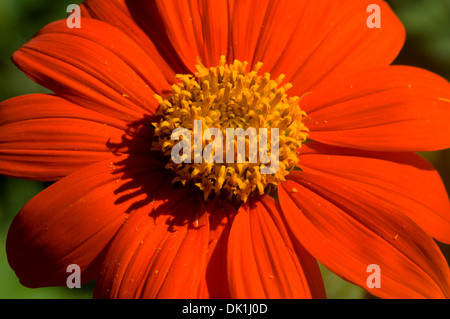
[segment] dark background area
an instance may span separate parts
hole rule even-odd
[[[12,63],[10,59],[11,54],[32,37],[40,28],[49,23],[67,16],[66,9],[69,4],[78,4],[82,1],[72,0],[0,0],[0,101],[16,96],[31,93],[48,92],[30,80],[19,70]],[[424,68],[434,72],[450,80],[450,0],[390,0],[389,3],[405,26],[407,33],[407,38],[404,48],[394,64],[412,65]],[[22,286],[7,263],[5,251],[5,241],[7,232],[13,218],[24,204],[47,185],[44,183],[14,179],[0,176],[0,298],[92,298],[92,283],[84,286],[80,289],[71,289],[64,287],[29,289]],[[362,289],[345,282],[322,267],[326,287],[329,298],[371,298]],[[450,149],[437,152],[422,153],[437,169],[441,175],[448,190],[450,189]],[[439,245],[448,259],[450,256],[450,245]]]

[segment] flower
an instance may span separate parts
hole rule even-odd
[[[413,67],[390,65],[403,45],[405,34],[400,22],[384,1],[268,1],[167,1],[88,0],[82,6],[82,28],[69,29],[65,20],[49,24],[13,55],[13,62],[32,79],[55,93],[15,97],[0,104],[0,172],[6,176],[56,182],[29,201],[17,215],[9,230],[6,246],[9,263],[23,284],[29,287],[66,285],[68,264],[80,265],[82,283],[96,279],[94,298],[325,298],[325,292],[317,261],[343,278],[382,298],[443,298],[450,296],[450,270],[434,239],[450,244],[450,206],[446,191],[436,170],[415,152],[450,148],[450,83],[435,74]],[[265,128],[275,126],[280,129],[280,168],[277,174],[261,176],[258,165],[233,163],[225,165],[201,163],[173,165],[168,157],[174,146],[168,136],[177,127],[195,119],[220,128],[258,125]],[[367,28],[368,4],[378,4],[382,14],[382,28]],[[378,265],[382,286],[371,289],[367,283],[369,266]]]

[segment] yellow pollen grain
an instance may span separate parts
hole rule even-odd
[[[259,74],[262,64],[257,62],[252,71],[247,71],[248,63],[235,60],[232,64],[227,64],[225,56],[221,56],[218,67],[207,68],[199,62],[196,67],[197,71],[196,75],[182,74],[175,75],[178,82],[172,86],[172,93],[165,97],[155,95],[159,105],[157,115],[161,116],[159,122],[154,123],[156,140],[151,149],[160,151],[168,161],[165,167],[175,173],[172,183],[179,183],[184,186],[191,185],[199,188],[203,193],[205,202],[219,195],[229,200],[247,201],[252,195],[262,195],[279,183],[285,181],[285,177],[298,163],[299,149],[308,137],[308,130],[305,125],[307,114],[300,108],[299,103],[303,97],[311,92],[306,93],[300,97],[289,97],[287,93],[292,86],[290,83],[282,84],[285,75],[281,75],[274,81],[269,73]],[[245,158],[237,158],[237,142],[235,138],[235,160],[231,163],[225,163],[226,155],[226,128],[243,129],[254,128],[258,134],[257,138],[259,142],[259,128],[267,129],[267,155],[271,156],[271,128],[278,128],[279,137],[278,170],[272,174],[261,174],[261,170],[264,166],[260,159],[250,162],[249,136],[245,134]],[[195,163],[194,150],[194,120],[201,120],[203,132],[209,128],[219,128],[223,135],[223,155],[224,163],[207,163],[203,160],[199,163]],[[174,163],[170,158],[173,147],[181,141],[171,139],[171,132],[178,128],[188,129],[191,135],[191,155],[192,163]],[[202,140],[202,149],[213,142]],[[216,147],[211,154],[215,155]]]

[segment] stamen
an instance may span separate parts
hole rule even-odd
[[[285,75],[280,75],[276,80],[272,80],[269,73],[258,75],[263,63],[257,63],[252,71],[246,72],[248,63],[235,60],[233,64],[227,64],[223,55],[217,67],[207,68],[199,62],[196,75],[176,75],[179,82],[172,87],[172,93],[166,97],[155,96],[160,106],[157,114],[163,116],[158,123],[152,123],[155,127],[155,135],[158,139],[153,145],[153,150],[160,150],[168,161],[166,168],[172,170],[176,176],[172,182],[195,186],[203,191],[205,201],[220,196],[232,201],[246,202],[250,196],[266,194],[273,195],[277,184],[285,180],[285,176],[298,165],[298,151],[308,136],[308,130],[304,123],[307,114],[299,108],[300,97],[288,97],[287,91],[293,86],[289,83],[280,87]],[[242,129],[247,134],[249,129],[255,130],[259,147],[258,153],[271,161],[263,161],[261,156],[255,161],[255,154],[250,154],[252,139],[251,134],[244,135],[245,153],[239,152],[239,137],[233,140],[227,149],[227,141],[233,137],[228,129]],[[189,152],[180,156],[180,162],[175,162],[170,156],[174,147],[181,140],[172,140],[172,132],[181,128],[186,129],[191,138]],[[204,135],[205,131],[216,129],[222,134],[223,140],[210,139],[205,140]],[[212,157],[224,160],[207,163],[199,157],[202,151],[210,150]],[[273,165],[277,163],[277,170],[269,174],[263,173],[263,169]],[[278,139],[274,145],[272,140],[274,129],[278,129]],[[204,148],[211,143],[223,143],[223,147],[217,147],[221,144],[212,144],[213,148]],[[196,132],[196,123],[201,123],[201,132]],[[266,130],[267,136],[262,137],[260,129]],[[226,156],[233,150],[234,157]],[[201,144],[195,146],[195,140]],[[279,151],[275,152],[277,146]]]

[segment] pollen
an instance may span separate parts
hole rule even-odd
[[[175,78],[179,81],[172,86],[172,92],[165,97],[154,95],[160,104],[157,114],[160,118],[158,122],[153,123],[155,130],[155,139],[151,149],[159,151],[167,161],[166,168],[174,172],[173,183],[195,187],[201,190],[206,201],[219,197],[235,202],[245,202],[253,196],[265,194],[273,195],[273,191],[298,164],[298,157],[301,146],[308,138],[308,130],[305,124],[308,115],[299,106],[300,98],[296,96],[289,97],[287,91],[293,86],[289,83],[283,84],[284,74],[272,80],[269,73],[259,74],[263,63],[257,63],[251,71],[247,71],[248,63],[236,60],[230,64],[226,64],[226,58],[222,56],[217,67],[206,68],[199,60],[196,75],[178,74]],[[186,133],[174,137],[174,133],[181,129]],[[179,161],[174,161],[174,153],[179,157]]]

